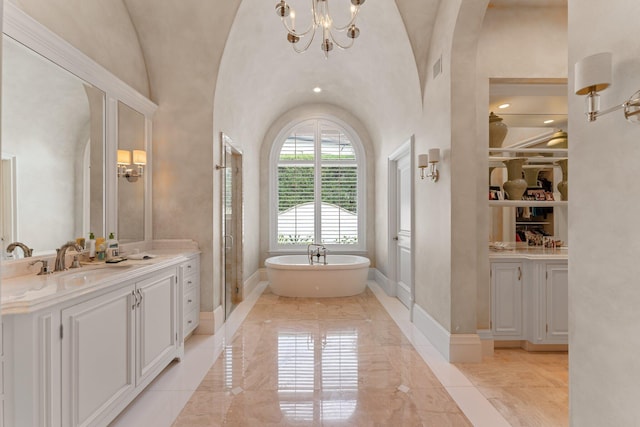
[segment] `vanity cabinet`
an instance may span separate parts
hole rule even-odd
[[[135,387],[136,359],[136,310],[135,285],[133,283],[107,294],[76,305],[62,311],[62,401],[62,426],[81,426],[90,425],[102,419],[121,402],[124,396],[132,392]]]
[[[123,398],[137,387],[143,387],[175,357],[177,346],[176,306],[178,281],[176,267],[161,271],[144,280],[126,285],[117,290],[63,310],[61,316],[63,332],[62,341],[62,426],[85,426],[98,424],[113,411],[121,409]]]
[[[568,344],[568,267],[566,259],[501,259],[491,261],[491,328],[495,341],[528,341],[534,344]]]
[[[568,341],[568,267],[566,263],[544,263],[539,266],[537,285],[535,291],[536,301],[537,305],[534,311],[534,343],[547,344],[566,344]]]
[[[193,256],[180,265],[179,272],[180,280],[182,284],[181,289],[183,290],[182,301],[182,317],[183,321],[182,336],[186,337],[193,332],[199,323],[200,292],[199,273],[199,256]]]
[[[514,340],[522,339],[522,319],[523,315],[522,308],[522,281],[523,267],[521,262],[495,262],[491,266],[492,321],[492,325],[493,333],[496,338]]]
[[[199,312],[199,255],[190,253],[187,257],[179,256],[173,261],[166,260],[156,267],[141,264],[142,269],[110,277],[104,282],[71,297],[55,298],[52,303],[33,311],[3,316],[5,323],[5,337],[11,350],[6,356],[9,374],[5,385],[8,397],[5,404],[4,425],[65,427],[76,426],[106,426],[173,360],[182,357],[184,349],[184,337],[196,328]]]

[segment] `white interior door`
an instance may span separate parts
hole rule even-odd
[[[413,223],[413,183],[415,178],[414,163],[414,137],[399,146],[389,157],[388,168],[389,173],[388,192],[388,252],[389,266],[388,271],[389,287],[386,291],[391,295],[395,295],[410,311],[410,318],[414,317],[412,312],[415,291],[413,281],[413,239],[412,235]]]
[[[411,163],[410,152],[401,157],[395,162],[396,166],[396,183],[395,187],[396,197],[395,203],[396,215],[395,241],[396,243],[396,268],[397,296],[404,305],[410,308],[412,299],[412,255],[411,244],[412,222],[412,211],[411,207],[413,174],[411,168]]]

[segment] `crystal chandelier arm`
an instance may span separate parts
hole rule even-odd
[[[358,15],[360,8],[359,6],[356,6],[353,14],[349,22],[344,26],[340,26],[332,25],[332,28],[339,32],[343,32],[347,30],[350,26],[354,24]],[[330,15],[329,5],[327,0],[326,8],[327,14]]]
[[[351,38],[350,37],[350,42],[347,44],[341,44],[334,36],[332,31],[328,31],[331,39],[337,47],[344,50],[348,49],[353,46],[355,39]]]
[[[292,46],[295,52],[300,53],[306,52],[305,51],[309,48],[315,37],[316,32],[314,31],[306,44],[303,48],[299,49],[296,46],[296,44],[292,44]]]
[[[287,31],[287,32],[295,35],[299,37],[303,37],[307,35],[312,31],[315,31],[315,24],[314,22],[310,23],[309,27],[304,31],[303,32],[299,32],[292,28],[286,20],[285,18],[281,18],[283,25]]]

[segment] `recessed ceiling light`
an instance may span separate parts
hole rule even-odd
[[[318,93],[322,92],[322,89],[319,87],[315,87],[313,90],[313,92]]]
[[[510,107],[510,104],[509,103],[505,103],[498,106],[499,109],[504,109]]]
[[[552,119],[548,119],[550,120],[546,120],[542,123],[546,124],[549,124],[554,122],[554,120]]]

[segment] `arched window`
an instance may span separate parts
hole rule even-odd
[[[315,119],[301,122],[282,132],[271,150],[271,250],[293,250],[305,248],[310,243],[321,243],[336,250],[364,250],[364,150],[355,133],[331,120]]]

